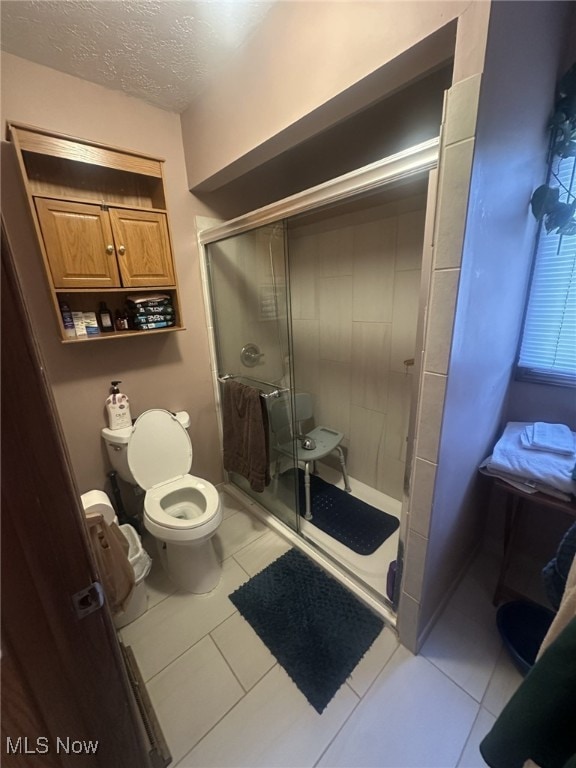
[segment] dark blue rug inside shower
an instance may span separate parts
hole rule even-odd
[[[322,712],[382,630],[384,623],[351,593],[300,552],[293,549],[282,556],[230,595],[230,599],[268,648],[317,712]]]
[[[396,517],[377,509],[315,475],[310,475],[310,481],[312,524],[360,555],[370,555],[399,528],[399,521]],[[298,468],[299,511],[303,517],[305,512],[305,498],[304,471]],[[292,469],[284,474],[293,473]]]

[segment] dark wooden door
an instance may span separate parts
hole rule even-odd
[[[97,579],[79,499],[56,412],[26,312],[9,247],[2,227],[2,520],[1,553],[2,599],[2,742],[0,746],[1,765],[28,768],[60,766],[115,768],[147,768],[150,764],[141,723],[110,614],[105,606],[80,619],[75,610],[72,597]]]

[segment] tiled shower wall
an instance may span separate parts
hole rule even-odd
[[[420,283],[425,207],[425,198],[418,195],[392,203],[335,217],[289,230],[288,242],[290,271],[295,389],[312,393],[315,404],[315,422],[344,432],[349,474],[353,477],[397,499],[402,498],[413,367],[404,363],[414,357]]]

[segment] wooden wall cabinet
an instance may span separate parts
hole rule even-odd
[[[182,330],[178,292],[165,199],[161,159],[141,155],[130,151],[93,143],[10,122],[7,127],[8,139],[14,143],[24,181],[63,342],[81,342]],[[176,324],[170,328],[142,331],[118,331],[88,338],[68,338],[65,333],[60,308],[64,301],[72,311],[96,311],[101,301],[105,301],[111,311],[123,309],[127,294],[143,294],[147,292],[170,294],[175,312]]]

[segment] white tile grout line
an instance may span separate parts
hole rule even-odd
[[[249,546],[260,540],[263,536],[270,532],[270,529],[267,525],[264,530],[256,536],[252,538],[233,552],[229,554],[227,559],[233,557],[241,552]],[[237,513],[235,513],[227,518],[225,519],[232,519]]]
[[[146,615],[166,600],[179,594],[188,594],[193,595],[193,593],[187,593],[183,590],[179,589],[175,587],[173,592],[167,594],[148,608],[146,609],[145,613],[140,616],[128,625],[127,626],[138,627],[138,623],[141,623]],[[233,555],[230,555],[219,563],[223,566],[225,562],[232,558],[235,559]],[[251,578],[250,574],[247,574],[246,570],[235,560],[240,569],[246,573],[247,578]],[[120,628],[117,633],[122,640],[122,632],[124,628]]]
[[[504,645],[500,641],[500,647],[495,656],[495,660],[485,688],[480,698],[478,699],[455,680],[432,659],[429,658],[422,654],[420,654],[445,676],[462,690],[482,707],[483,702],[490,684],[495,672]],[[457,607],[452,608],[462,616],[466,618],[470,618]],[[442,612],[444,613],[449,606],[450,606],[450,600]]]
[[[242,696],[238,700],[235,704],[236,704],[243,699],[250,689],[247,689],[243,684],[234,670],[231,664],[226,657],[226,656],[216,640],[212,635],[213,630],[210,631],[212,632],[208,633],[212,641],[216,647],[219,653],[232,674],[244,692]],[[233,614],[227,618],[232,618]],[[239,613],[236,610],[235,613]]]
[[[206,732],[188,751],[181,759],[182,760],[206,738],[212,730],[213,730],[242,702],[244,698],[262,682],[276,667],[281,666],[277,661],[247,692],[242,684],[238,681],[245,692],[243,696],[225,713]],[[331,739],[329,743],[314,763],[309,766],[301,766],[298,768],[313,768],[321,758],[332,742],[340,732],[364,697],[359,696],[345,681],[342,686],[345,685],[357,700],[349,714],[341,726]],[[290,682],[297,688],[296,684],[290,678]],[[302,697],[305,698],[303,693],[299,691]],[[224,659],[226,661],[225,655],[221,652]],[[180,761],[181,768],[184,768]]]
[[[221,621],[200,637],[193,643],[176,656],[151,676],[143,681],[147,686],[157,675],[166,670],[169,666],[186,653],[198,643],[208,636],[236,613],[238,612],[235,607],[233,611]],[[251,577],[239,563],[231,556],[225,560],[233,559],[240,569],[246,576],[248,581]],[[150,610],[152,611],[157,606],[153,606]],[[226,597],[229,599],[229,593]],[[123,641],[126,646],[126,641]],[[135,653],[137,662],[137,655]]]
[[[183,756],[179,764],[184,768],[181,762],[238,704],[277,666],[277,661],[248,691],[239,679],[228,661],[226,656],[212,636],[212,632],[232,617],[237,612],[236,610],[220,622],[188,648],[172,660],[154,675],[146,681],[146,686],[158,674],[166,669],[186,652],[190,650],[199,642],[209,636],[228,667],[244,692],[242,696],[229,708]],[[345,726],[356,709],[372,688],[383,671],[398,651],[399,643],[393,652],[375,676],[365,693],[361,696],[349,686],[346,680],[345,684],[358,700],[340,727],[333,736],[316,760],[313,765],[317,766],[324,755]],[[482,706],[472,695],[440,669],[429,659],[423,657],[439,671],[453,684],[459,688],[478,705],[478,710],[473,723],[466,737],[463,748],[459,756],[459,761],[467,744],[479,714]],[[237,561],[239,567],[244,570]]]
[[[239,613],[235,607],[234,610],[230,615],[226,617],[184,650],[172,659],[165,665],[151,676],[144,681],[147,686],[157,675],[166,670],[169,666],[195,646],[199,642],[208,636],[228,620],[236,613]],[[252,577],[242,566],[234,556],[235,555],[230,555],[224,562],[233,559],[241,571],[246,575],[246,579],[250,580]],[[156,603],[150,610],[152,610],[161,603]],[[219,646],[213,638],[211,638],[219,650]],[[168,596],[169,598],[181,590],[176,590],[176,592]],[[238,681],[243,689],[245,687]],[[230,592],[226,597],[229,599]]]
[[[465,741],[454,768],[458,768],[458,767],[466,749],[471,735],[475,725],[481,713],[482,707],[480,706],[476,715],[469,733]]]
[[[474,697],[429,660],[425,657],[422,657],[446,677],[451,683],[459,688],[476,704],[478,705],[478,709],[476,715],[467,735],[466,736],[462,750],[459,754],[458,759],[453,768],[457,768],[459,762],[465,749],[477,719],[483,707]],[[341,727],[331,740],[329,744],[318,759],[314,765],[315,768],[336,738],[345,726],[348,721],[359,704],[367,695],[376,682],[377,678],[381,675],[383,671],[397,652],[400,645],[399,644],[377,675],[363,696],[359,698],[359,702],[355,706]]]
[[[242,696],[234,703],[232,707],[225,712],[198,740],[188,751],[181,759],[178,765],[182,765],[183,768],[182,762],[190,752],[197,747],[200,742],[207,737],[209,733],[227,717],[233,709],[239,705],[248,694],[252,691],[278,666],[280,666],[279,662],[277,661],[268,669],[252,687],[247,690],[246,689],[232,668],[226,656],[214,638],[211,636],[213,631],[223,624],[235,614],[240,612],[236,611],[221,622],[208,633],[211,637],[212,641],[237,681],[244,692],[243,696]],[[334,739],[342,729],[352,713],[358,705],[362,700],[363,696],[359,696],[348,684],[346,680],[342,685],[346,685],[351,692],[358,700],[350,712],[350,713],[342,725],[334,736],[330,741],[330,745]],[[319,761],[326,750],[323,751],[318,759]],[[289,681],[298,688],[292,679]],[[373,682],[369,687],[366,692],[372,687]],[[305,698],[303,693],[300,691],[301,695]],[[393,656],[396,651],[394,651],[390,658]],[[379,671],[377,677],[382,670]],[[206,635],[205,636],[200,639],[204,639]],[[391,659],[388,659],[387,663]],[[375,677],[374,681],[377,679]]]
[[[158,605],[163,602],[168,598],[172,596],[178,592],[177,588],[176,587],[172,593],[166,594],[161,598],[155,602],[152,606],[148,607],[147,608],[145,613],[146,613],[150,610],[152,610]],[[143,617],[146,614],[142,614]],[[137,621],[140,617],[134,621]]]
[[[467,690],[458,682],[454,679],[431,659],[422,654],[419,654],[425,659],[448,679],[452,683],[462,690],[470,698],[481,707],[485,695],[496,666],[496,661],[493,667],[482,695],[479,699]]]
[[[362,696],[356,695],[358,697],[358,701],[353,708],[341,726],[331,739],[314,764],[313,768],[315,768],[344,728],[360,704],[367,695],[376,682],[377,679],[396,654],[399,647],[399,644],[382,667],[366,691]]]
[[[175,661],[188,651],[201,640],[202,640],[234,614],[231,614],[221,622],[214,627],[179,654],[150,677],[145,680],[145,685],[156,677],[161,672],[165,670]],[[236,564],[245,575],[247,580],[253,577],[242,566],[234,556],[236,554],[242,551],[246,547],[258,540],[265,534],[268,532],[269,529],[264,531],[245,545],[239,548],[235,553],[231,554],[221,562],[222,566],[228,560],[233,559]],[[183,591],[181,590],[175,589],[175,591],[167,595],[157,602],[149,609],[146,612],[153,610],[167,599]],[[127,643],[122,639],[121,630],[118,630],[118,633],[123,642]],[[144,617],[140,617],[137,620]]]
[[[254,689],[277,665],[278,661],[248,690],[244,687],[212,635],[214,631],[239,611],[235,610],[209,631],[144,682],[147,686],[158,674],[164,671],[179,658],[190,650],[199,642],[209,636],[228,667],[244,692],[242,696],[219,719],[185,754],[178,763],[181,765],[186,756],[241,702],[249,692]],[[315,762],[313,766],[317,765],[346,724],[360,703],[367,695],[384,669],[400,648],[399,644],[376,675],[374,679],[363,695],[359,696],[346,682],[344,683],[358,699],[348,716],[334,735]],[[431,660],[423,657],[439,671],[453,684],[459,688],[479,706],[476,716],[464,743],[463,748],[459,756],[458,761],[460,760],[468,742],[472,731],[482,708],[482,704],[496,668],[497,658],[486,687],[479,701]],[[257,541],[269,531],[265,530],[258,536],[231,554],[226,560],[233,559],[238,566],[246,575],[247,579],[252,578],[234,556],[251,544]],[[172,595],[168,595],[153,606],[151,610]],[[491,711],[484,707],[489,712]]]
[[[278,663],[275,663],[273,667],[268,670],[253,687],[237,700],[232,707],[231,707],[220,717],[182,757],[177,765],[181,768],[186,768],[182,762],[212,731],[243,701],[250,691],[252,691],[259,684],[274,670]],[[245,690],[243,685],[238,681],[243,689]]]
[[[178,765],[184,768],[184,764],[182,762],[191,751],[215,728],[242,702],[244,698],[272,672],[278,664],[277,661],[248,691],[241,683],[228,661],[225,655],[212,636],[211,639],[242,689],[244,693],[190,748],[181,759]],[[347,681],[344,683],[358,700],[340,727],[335,733],[315,761],[309,768],[317,766],[334,741],[345,727],[359,705],[368,694],[375,684],[377,679],[398,651],[400,643],[396,648],[378,672],[364,694],[361,696],[349,686]],[[468,733],[465,738],[464,744],[454,768],[457,766],[467,745],[474,726],[482,708],[483,707],[479,704],[477,713]],[[439,670],[442,674],[471,698],[475,703],[479,703],[472,696],[448,676],[441,670]],[[203,639],[230,618],[233,614],[230,615],[197,642]],[[430,660],[425,659],[434,666]],[[188,650],[195,646],[191,646]]]
[[[226,656],[216,641],[211,635],[215,628],[209,634],[212,641],[218,650],[224,661],[245,693],[211,726],[185,754],[181,759],[182,760],[235,708],[257,685],[261,683],[268,674],[272,672],[275,667],[279,666],[279,662],[276,661],[259,679],[250,689],[246,689],[235,673]],[[357,707],[373,686],[379,676],[396,652],[399,646],[396,648],[377,673],[363,695],[360,695],[349,685],[347,680],[343,683],[357,700],[354,706],[340,727],[323,750],[313,765],[317,765],[318,762],[346,724]],[[217,626],[222,624],[234,615],[233,614]],[[301,695],[305,695],[300,691]]]
[[[208,632],[199,639],[152,676],[144,682],[147,685],[159,674],[164,671],[172,664],[193,648],[197,644],[209,636],[226,664],[244,692],[243,694],[211,727],[185,754],[181,759],[182,760],[227,716],[244,698],[247,694],[257,686],[278,664],[277,661],[248,691],[239,679],[224,653],[212,635],[215,630],[231,618],[235,614],[240,612],[236,610],[216,625]],[[347,718],[318,758],[320,760],[325,751],[340,732],[358,705],[373,685],[377,678],[396,652],[397,647],[389,658],[378,672],[363,696],[361,696],[348,685],[347,681],[344,683],[352,693],[358,700],[352,709]],[[232,559],[234,559],[239,568],[246,574],[248,579],[252,578],[232,555]]]
[[[497,667],[502,655],[507,653],[505,648],[503,642],[502,642],[493,670],[483,695],[482,699],[480,703],[481,708],[483,708],[493,716],[497,718],[499,716],[493,712],[484,703],[486,696],[496,672]]]

